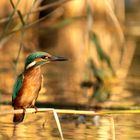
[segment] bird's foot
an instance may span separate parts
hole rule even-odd
[[[36,114],[38,111],[38,110],[36,106],[34,106],[35,112]]]
[[[22,108],[23,110],[23,114],[25,114],[26,110],[26,108]]]
[[[32,105],[31,107],[35,109],[35,113],[39,112],[38,111],[36,106]]]

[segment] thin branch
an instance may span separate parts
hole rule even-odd
[[[25,22],[21,13],[20,10],[17,10],[17,12],[21,21],[21,22],[24,27],[25,23]]]
[[[73,110],[60,109],[46,108],[37,108],[37,112],[51,112],[55,110],[56,113],[65,114],[78,114],[81,115],[79,114],[91,115],[95,115],[97,114],[93,111],[87,111]],[[23,113],[24,110],[23,109],[19,109],[17,110],[12,110],[2,111],[1,110],[0,115],[13,114]],[[32,108],[27,108],[26,111],[26,113],[35,113],[36,111],[36,109]]]
[[[10,16],[7,17],[7,20],[8,22],[5,28],[4,29],[4,30],[1,36],[0,37],[0,41],[2,37],[2,36],[6,35],[5,34],[8,30],[12,21],[12,17],[13,18],[15,13],[17,9],[17,7],[21,0],[18,0],[16,4],[14,9],[10,15]],[[10,2],[13,8],[13,4],[11,0],[10,1]]]
[[[14,11],[17,12],[18,15],[23,26],[25,25],[25,23],[22,15],[20,11],[21,10],[17,10],[17,5],[14,5],[13,1],[11,0],[10,1],[10,2]],[[0,41],[3,37],[3,35],[4,37],[10,25],[11,21],[10,20],[8,25],[7,23],[7,29],[6,27],[3,33],[0,38]],[[19,0],[19,1],[20,1],[21,0]],[[13,16],[14,16],[14,15],[13,14]],[[11,18],[12,18],[12,17],[11,16]]]
[[[14,11],[15,9],[18,15],[20,19],[22,24],[25,25],[25,23],[22,15],[20,11],[21,10],[16,10],[17,9],[17,6],[15,6],[12,0],[10,0],[10,2],[12,6],[13,10],[14,8]]]
[[[56,8],[54,11],[47,15],[37,20],[32,22],[33,23],[29,23],[25,25],[23,26],[25,27],[21,27],[18,29],[16,29],[6,34],[4,34],[6,35],[1,38],[3,38],[8,36],[19,31],[24,30],[25,30],[36,25],[40,22],[44,20],[48,17],[53,14],[58,10]],[[75,19],[78,19],[83,18],[85,17],[75,17]]]
[[[34,14],[34,13],[42,11],[53,7],[57,7],[56,8],[67,2],[68,2],[73,0],[61,0],[63,1],[54,2],[50,4],[45,5],[32,10],[32,11],[22,15],[25,16],[29,14],[30,16],[30,14]],[[0,23],[3,23],[9,21],[9,17],[4,18],[0,19]],[[13,19],[18,18],[18,15],[15,15],[11,18]]]
[[[11,3],[13,9],[15,9],[16,8],[12,0],[10,0],[10,4]]]
[[[37,112],[51,112],[55,110],[56,113],[63,114],[67,114],[82,115],[90,115],[88,116],[102,115],[117,114],[140,114],[140,110],[123,110],[107,111],[99,111],[97,112],[93,111],[77,110],[73,110],[61,109],[45,108],[37,108]],[[1,111],[0,114],[1,115],[14,114],[23,113],[24,110],[23,109],[19,109],[17,110],[13,110]],[[27,108],[26,111],[26,113],[35,113],[36,111],[36,109],[32,108]]]
[[[64,138],[61,126],[59,118],[56,111],[55,110],[54,108],[53,113],[54,117],[59,131],[61,138],[61,140],[64,140]]]
[[[24,25],[25,27],[27,20],[28,22],[29,16],[29,15],[28,13],[24,19],[23,18],[20,11],[19,10],[16,12],[20,12],[18,13],[21,19],[23,25],[21,31],[20,44],[17,56],[15,63],[15,71],[16,73],[17,66],[19,59],[21,51],[23,47],[23,39],[25,31],[24,30]],[[29,9],[29,14],[33,8],[35,4],[36,0],[33,0],[33,1],[30,11]],[[17,77],[17,72],[16,75]]]
[[[67,2],[71,1],[73,0],[64,0],[60,1],[54,2],[53,3],[45,5],[36,9],[32,10],[32,12],[30,14],[42,11],[50,8],[54,7],[58,8],[57,7],[62,5],[63,4]]]
[[[55,109],[50,109],[48,110],[52,112],[57,125],[57,127],[61,137],[61,140],[64,140],[64,138],[62,130],[60,121],[57,113]],[[46,119],[45,120],[44,124],[43,122],[43,127],[45,127]],[[38,109],[37,110],[38,112]]]
[[[115,15],[114,11],[113,10],[108,1],[104,0],[105,4],[107,8],[106,9],[109,14],[110,17],[114,23],[115,26],[119,35],[121,43],[123,43],[125,39],[124,36],[123,31],[119,22],[116,16]]]
[[[112,136],[112,140],[116,140],[115,133],[115,124],[114,119],[111,115],[110,119],[111,121],[111,126]]]

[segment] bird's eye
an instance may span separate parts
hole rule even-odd
[[[46,59],[46,56],[43,56],[40,58],[45,59]]]

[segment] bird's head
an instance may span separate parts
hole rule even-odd
[[[37,67],[43,65],[52,61],[66,61],[67,59],[63,57],[53,56],[46,52],[34,52],[30,54],[26,59],[25,65],[25,69],[28,69],[33,67]]]

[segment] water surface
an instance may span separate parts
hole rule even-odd
[[[68,140],[113,140],[114,138],[117,140],[138,140],[140,139],[140,135],[139,131],[140,127],[140,123],[139,118],[140,118],[140,114],[120,114],[105,116],[86,117],[82,116],[72,115],[67,115],[63,114],[65,115],[59,115],[60,120],[63,133],[65,139]],[[55,120],[52,114],[47,112],[45,113],[40,113],[26,114],[26,116],[24,120],[25,121],[18,125],[14,125],[12,122],[12,117],[14,116],[10,115],[0,116],[0,139],[5,140],[12,139],[17,140],[22,139],[24,140],[29,139],[42,140],[46,139],[51,140],[59,140],[61,139],[56,125]]]

